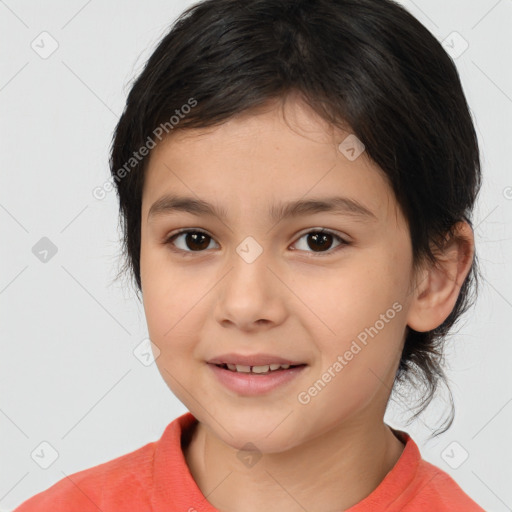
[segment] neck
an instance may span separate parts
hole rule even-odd
[[[188,445],[183,448],[186,461],[192,475],[202,493],[214,507],[223,512],[255,512],[264,509],[269,512],[286,510],[291,512],[344,510],[356,504],[367,496],[376,488],[399,459],[404,447],[382,420],[377,423],[366,418],[348,425],[337,426],[285,452],[265,454],[252,467],[244,467],[236,456],[238,451],[218,438],[201,423],[197,423]]]

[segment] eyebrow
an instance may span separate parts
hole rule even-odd
[[[356,200],[346,197],[324,197],[305,200],[298,200],[285,203],[271,205],[269,212],[270,219],[275,222],[290,218],[326,212],[338,215],[347,215],[363,221],[378,221],[377,217],[372,211]],[[217,217],[224,220],[228,217],[227,210],[223,207],[215,205],[203,200],[192,197],[173,195],[168,194],[155,201],[150,208],[148,214],[148,219],[160,216],[167,215],[180,211],[199,216],[204,215]]]

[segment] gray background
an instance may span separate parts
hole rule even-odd
[[[119,235],[115,192],[98,201],[91,192],[109,178],[107,159],[113,129],[123,108],[130,81],[137,74],[172,21],[192,2],[180,0],[143,2],[99,1],[28,2],[0,0],[0,126],[2,186],[0,190],[1,254],[0,295],[1,332],[0,473],[0,511],[6,511],[72,473],[118,457],[160,437],[167,423],[187,410],[170,392],[153,364],[146,366],[134,355],[147,334],[143,309],[126,283],[113,281],[119,260]],[[484,182],[475,217],[477,248],[485,277],[476,307],[463,320],[448,344],[448,373],[456,404],[456,420],[450,431],[433,440],[426,439],[445,407],[441,399],[415,423],[406,426],[402,405],[393,402],[386,416],[388,423],[411,433],[425,458],[452,475],[465,491],[488,511],[512,510],[511,464],[512,389],[509,366],[512,356],[508,320],[512,312],[511,232],[512,208],[512,176],[509,156],[512,121],[512,0],[445,1],[405,0],[401,3],[452,51],[473,114],[482,150]],[[57,254],[39,252],[50,245],[57,247]],[[53,44],[59,47],[48,56]]]

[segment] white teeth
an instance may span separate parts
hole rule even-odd
[[[252,368],[252,372],[255,373],[264,373],[269,371],[270,366],[268,365],[264,365],[262,366],[253,366]]]
[[[286,369],[290,368],[290,364],[284,364],[282,365],[278,364],[262,365],[258,366],[236,365],[227,363],[226,365],[229,370],[244,373],[253,373],[260,374],[267,373],[270,371],[274,371],[280,369]]]

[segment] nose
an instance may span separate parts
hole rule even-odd
[[[215,308],[215,315],[218,322],[225,327],[236,327],[241,330],[248,331],[271,328],[284,322],[287,315],[286,299],[290,292],[284,283],[286,280],[282,271],[277,270],[278,266],[263,252],[254,259],[245,257],[244,253],[236,252],[229,261],[230,269],[219,285],[218,298]]]

